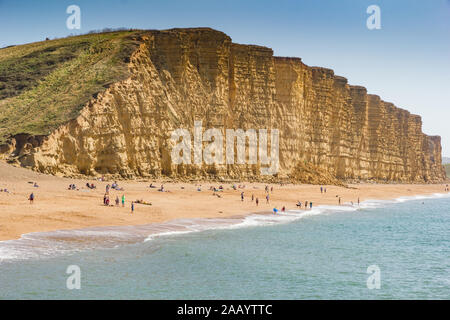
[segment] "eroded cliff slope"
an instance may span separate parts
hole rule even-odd
[[[247,179],[251,180],[284,179],[314,183],[337,183],[336,179],[414,182],[437,182],[446,178],[441,162],[440,137],[423,135],[421,128],[421,118],[367,93],[365,88],[348,84],[345,78],[334,75],[332,70],[307,66],[298,58],[274,57],[271,49],[258,46],[234,44],[228,36],[221,32],[206,28],[140,32],[135,34],[136,49],[129,55],[128,76],[122,80],[112,83],[89,100],[73,118],[45,135],[22,134],[11,136],[8,142],[1,147],[4,158],[41,172],[65,175],[89,175],[110,174],[130,178],[138,176],[147,177]],[[204,128],[216,128],[225,133],[226,129],[279,129],[279,170],[276,176],[261,176],[259,164],[173,164],[171,153],[174,143],[171,139],[172,131],[181,128],[193,131],[195,121],[201,121]]]

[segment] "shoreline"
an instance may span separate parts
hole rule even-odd
[[[413,195],[389,199],[368,199],[357,205],[344,204],[340,206],[332,205],[320,205],[308,210],[298,209],[288,210],[284,213],[274,214],[270,211],[250,212],[246,214],[220,218],[184,218],[158,223],[153,223],[142,225],[103,226],[91,227],[79,229],[54,230],[24,234],[18,239],[0,241],[0,264],[4,263],[34,259],[44,259],[91,250],[115,249],[121,246],[149,242],[161,237],[172,236],[216,230],[237,229],[251,227],[276,225],[290,223],[309,216],[331,213],[336,214],[367,209],[374,209],[388,206],[392,204],[418,200],[430,200],[446,198],[450,197],[450,193],[432,193],[434,194]]]
[[[102,204],[106,186],[114,181],[104,182],[63,178],[41,174],[21,168],[17,168],[0,163],[0,189],[7,188],[10,193],[0,192],[0,241],[16,240],[25,235],[44,232],[77,230],[100,227],[140,226],[165,223],[181,219],[227,219],[239,216],[246,217],[252,214],[271,213],[275,206],[280,212],[283,205],[288,210],[297,210],[296,201],[301,201],[304,207],[305,201],[313,202],[313,208],[322,205],[337,205],[339,196],[343,205],[352,201],[355,205],[359,197],[361,202],[369,199],[388,200],[406,196],[427,195],[444,192],[446,183],[421,185],[411,184],[350,184],[349,188],[334,186],[325,186],[327,193],[320,193],[320,185],[268,185],[275,189],[270,194],[270,204],[265,203],[265,183],[256,183],[240,182],[246,187],[233,190],[230,183],[205,182],[191,183],[164,183],[165,189],[171,192],[161,192],[149,188],[149,183],[132,181],[118,181],[119,186],[125,191],[110,190],[110,199],[113,204],[116,197],[126,196],[125,207],[107,207]],[[131,213],[131,202],[140,199],[151,202],[151,206],[136,203],[134,214]],[[218,193],[221,197],[213,196],[213,191],[209,190],[210,186],[221,186],[225,189]],[[36,197],[34,204],[30,204],[27,199],[32,191]],[[88,181],[95,184],[98,189],[90,190],[85,186]],[[259,198],[259,206],[250,200],[252,196]],[[68,190],[69,184],[76,184],[78,190]],[[161,181],[154,181],[153,185],[160,187]],[[34,188],[31,182],[37,182],[40,188]],[[243,202],[240,197],[242,191],[246,195]]]

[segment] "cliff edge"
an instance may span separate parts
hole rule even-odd
[[[62,43],[50,41],[0,50],[0,69],[20,58],[34,59],[59,57],[53,65],[34,63],[35,72],[41,71],[38,81],[11,89],[11,79],[0,78],[0,154],[8,161],[40,172],[66,176],[89,175],[113,175],[125,178],[166,176],[177,179],[234,179],[263,180],[278,179],[312,183],[338,183],[343,180],[390,182],[440,182],[446,178],[442,164],[440,137],[423,134],[421,118],[367,93],[364,87],[349,85],[346,79],[335,75],[332,70],[307,66],[298,58],[274,57],[271,49],[259,46],[235,44],[227,34],[207,28],[181,29],[119,32],[96,36],[94,45],[90,40],[93,35],[68,38]],[[193,131],[195,121],[201,121],[204,128],[216,128],[223,132],[227,129],[279,129],[279,169],[275,176],[262,176],[259,169],[260,164],[174,164],[170,156],[174,144],[170,136],[174,130],[182,128]],[[77,42],[76,53],[62,49]]]

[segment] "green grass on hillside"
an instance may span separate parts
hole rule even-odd
[[[71,119],[75,118],[85,103],[96,94],[104,90],[110,84],[125,79],[128,75],[127,63],[132,52],[137,48],[140,31],[122,31],[98,34],[91,34],[0,49],[0,144],[4,142],[9,136],[20,133],[44,135]]]

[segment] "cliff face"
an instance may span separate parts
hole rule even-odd
[[[444,180],[445,174],[441,162],[440,137],[429,137],[421,132],[421,118],[367,93],[365,88],[348,85],[346,79],[335,75],[332,70],[307,66],[298,58],[274,58],[272,50],[264,47],[234,44],[226,34],[209,29],[176,29],[165,31],[149,31],[142,35],[139,47],[130,58],[128,79],[115,83],[87,103],[76,118],[44,137],[18,136],[0,151],[22,165],[46,173],[70,175],[85,174],[113,174],[128,178],[137,176],[148,177],[168,176],[178,178],[207,178],[268,179],[260,174],[260,164],[210,165],[175,165],[170,157],[174,142],[170,140],[173,129],[185,128],[192,132],[195,121],[201,121],[204,128],[216,128],[224,131],[229,128],[279,130],[279,169],[277,178],[295,177],[301,181],[302,172],[300,168],[309,167],[317,170],[319,176],[327,176],[326,181],[310,180],[306,182],[330,182],[329,175],[341,179],[414,182],[434,182]]]

